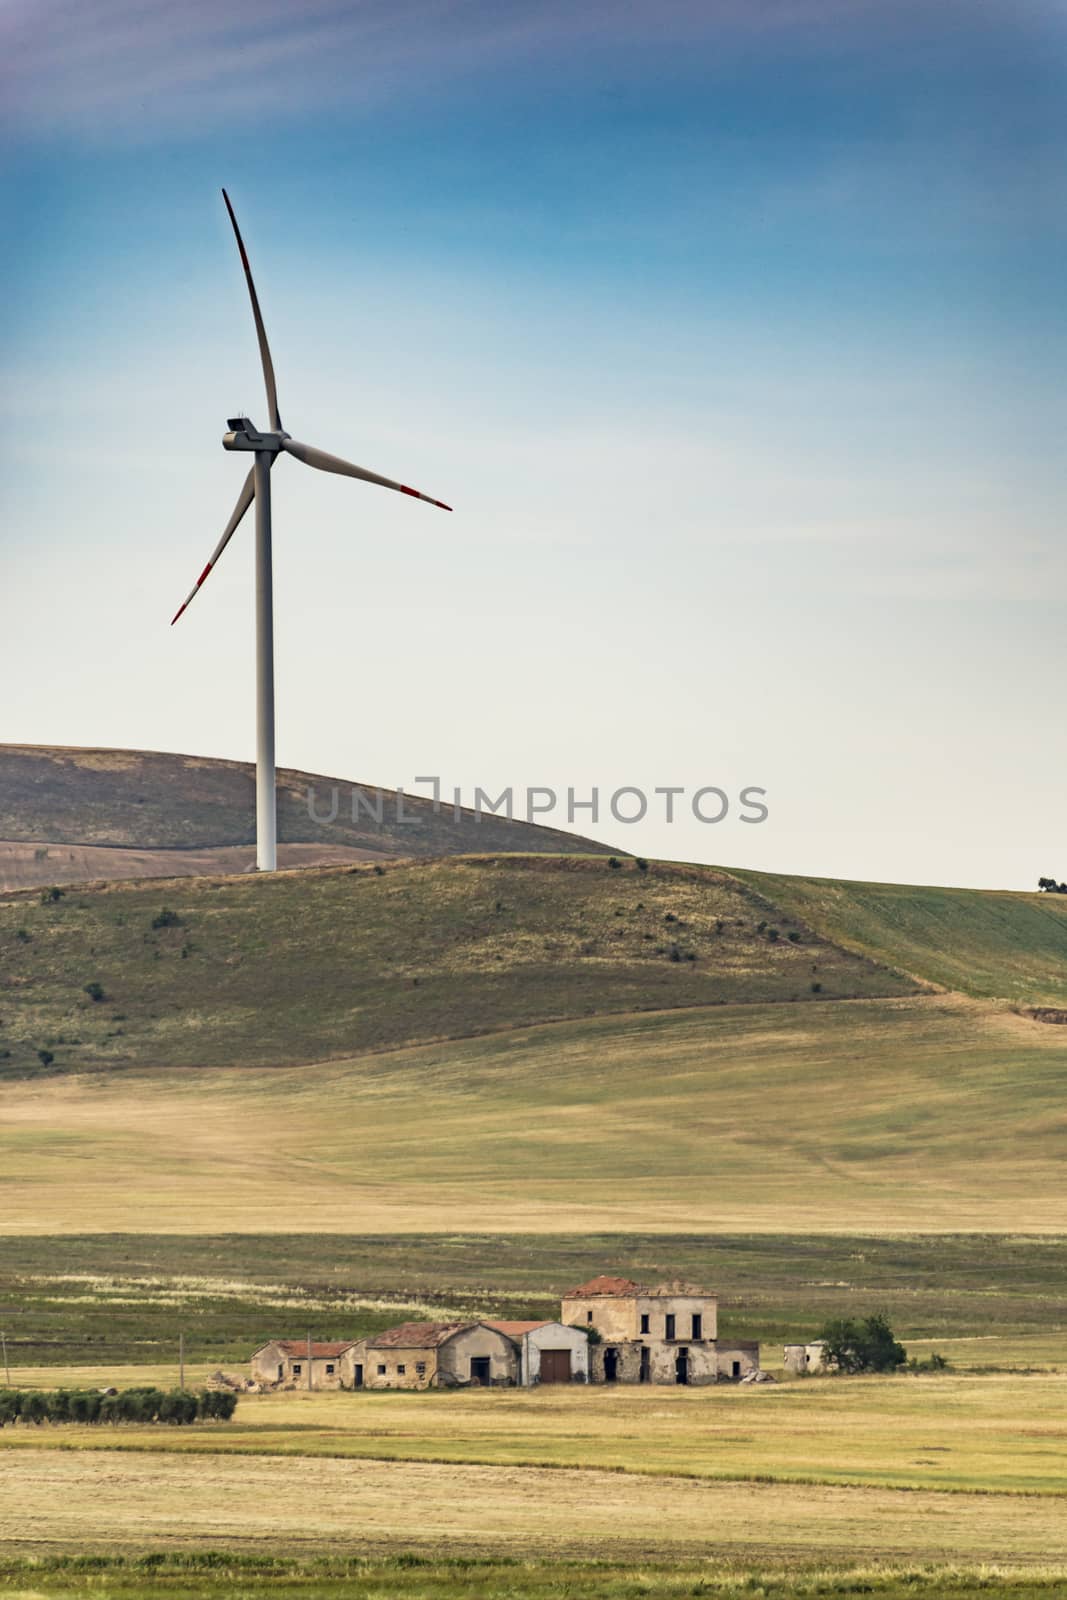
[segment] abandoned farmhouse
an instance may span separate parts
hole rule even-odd
[[[717,1297],[692,1285],[672,1283],[647,1288],[622,1277],[600,1276],[564,1294],[559,1321],[411,1322],[353,1341],[272,1340],[255,1351],[251,1359],[252,1383],[263,1388],[356,1389],[425,1389],[435,1387],[532,1385],[567,1382],[697,1385],[750,1378],[759,1371],[759,1345],[754,1341],[717,1338]]]

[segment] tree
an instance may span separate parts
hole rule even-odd
[[[1038,886],[1039,890],[1047,892],[1067,894],[1067,883],[1063,882],[1057,883],[1056,878],[1042,877],[1038,881]]]
[[[825,1341],[825,1361],[841,1373],[852,1374],[866,1372],[892,1372],[903,1366],[907,1360],[906,1350],[895,1338],[884,1313],[875,1313],[864,1319],[835,1319],[825,1325],[821,1336]]]

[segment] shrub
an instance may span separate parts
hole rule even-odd
[[[37,1051],[38,1058],[42,1065],[49,1066],[53,1063],[55,1058],[53,1052],[47,1049],[43,1048]]]
[[[20,1409],[20,1420],[27,1423],[31,1423],[39,1426],[48,1418],[50,1411],[50,1397],[44,1393],[36,1392],[30,1392],[22,1397]]]
[[[820,1336],[826,1341],[826,1361],[838,1371],[847,1374],[896,1371],[906,1363],[906,1349],[896,1340],[884,1313],[874,1313],[861,1321],[857,1319],[835,1319],[827,1323]]]
[[[59,901],[64,895],[65,891],[57,887],[51,887],[42,891],[41,897],[41,903],[45,905],[51,904]]]
[[[621,868],[621,862],[617,857],[611,856],[608,861],[609,869],[618,870]]]
[[[767,929],[767,937],[770,942],[777,942],[779,938],[779,930],[775,927],[771,927]]]
[[[937,1352],[931,1352],[927,1358],[911,1358],[907,1364],[907,1370],[912,1373],[931,1372],[942,1372],[951,1370],[949,1360]]]
[[[818,994],[822,992],[822,986],[820,982],[816,981],[813,981],[810,986],[811,993]]]
[[[178,913],[164,906],[161,911],[152,919],[151,925],[153,930],[175,927],[182,925],[182,920]]]
[[[205,1392],[199,1395],[182,1391],[164,1391],[152,1386],[139,1386],[108,1395],[95,1390],[24,1391],[0,1390],[0,1426],[18,1421],[38,1425],[46,1421],[87,1425],[102,1424],[167,1422],[176,1425],[191,1424],[199,1418],[227,1421],[233,1417],[238,1397],[233,1391]]]
[[[31,942],[31,936],[28,930],[21,926],[16,932],[15,937],[19,942],[26,943]]]
[[[94,980],[88,983],[84,987],[84,991],[90,998],[94,1002],[103,1002],[107,997],[103,988],[99,982]]]
[[[208,1390],[199,1395],[199,1414],[202,1419],[228,1421],[232,1419],[237,1405],[238,1395],[230,1390]]]
[[[789,930],[788,937],[789,941],[795,943],[799,943],[801,936],[796,930]]]
[[[646,859],[638,857],[636,860],[636,867],[639,872],[648,872],[648,862]]]
[[[34,853],[34,857],[35,861],[43,861],[49,858],[49,850],[47,846],[40,846],[35,848]]]

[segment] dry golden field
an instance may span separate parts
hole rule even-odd
[[[1067,1559],[1067,1474],[1064,1449],[1067,1372],[1054,1375],[799,1381],[773,1386],[686,1391],[577,1389],[439,1394],[291,1394],[244,1398],[233,1423],[192,1429],[13,1427],[0,1432],[0,1540],[7,1551],[223,1546],[304,1552],[328,1548],[367,1552],[403,1549],[552,1556],[741,1554],[756,1559],[1056,1562]]]
[[[108,1232],[391,1233],[436,1231],[557,1232],[1067,1232],[1067,1189],[1062,1182],[1063,1096],[1067,1032],[959,997],[931,996],[813,1006],[727,1006],[567,1022],[332,1062],[254,1072],[220,1069],[67,1075],[6,1084],[0,1146],[5,1188],[0,1230],[13,1234]]]

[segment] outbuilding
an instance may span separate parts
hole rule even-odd
[[[816,1374],[829,1370],[826,1355],[826,1340],[819,1339],[805,1343],[794,1343],[785,1345],[783,1353],[783,1364],[786,1370],[798,1375]]]
[[[491,1325],[483,1323],[410,1322],[359,1341],[346,1352],[346,1363],[351,1369],[351,1387],[374,1389],[423,1389],[438,1387],[514,1385],[518,1380],[519,1352],[513,1340]]]
[[[314,1389],[339,1389],[347,1383],[347,1356],[355,1341],[310,1341],[306,1340],[272,1340],[254,1352],[251,1359],[252,1379],[261,1385],[298,1387]]]
[[[521,1386],[532,1387],[541,1384],[567,1382],[587,1382],[589,1374],[589,1339],[584,1329],[567,1325],[557,1321],[491,1321],[486,1325],[501,1332],[515,1344],[519,1357],[518,1381]]]

